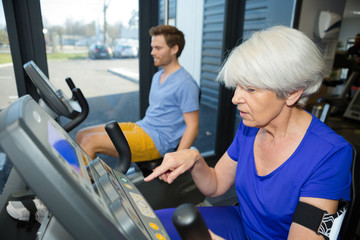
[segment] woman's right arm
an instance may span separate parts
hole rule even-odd
[[[164,157],[163,163],[153,171],[153,173],[143,180],[150,181],[158,176],[162,180],[170,184],[181,174],[188,170],[190,170],[194,181],[198,188],[205,196],[214,197],[224,194],[234,183],[237,162],[233,161],[226,153],[222,156],[214,168],[209,167],[199,152],[192,149],[183,150],[166,154]]]

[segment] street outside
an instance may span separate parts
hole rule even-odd
[[[138,91],[139,87],[137,82],[127,80],[115,73],[117,72],[126,74],[132,76],[138,76],[138,58],[134,59],[119,59],[97,60],[84,59],[82,60],[58,60],[48,61],[49,75],[50,82],[58,89],[62,89],[67,96],[71,95],[70,90],[65,82],[65,78],[71,77],[76,86],[81,89],[86,98],[96,97],[129,92]],[[12,64],[2,64],[0,67],[0,109],[2,109],[17,99],[17,95],[14,71]]]

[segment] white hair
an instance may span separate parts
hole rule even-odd
[[[324,58],[312,40],[311,40],[303,33],[299,31],[288,27],[280,26],[276,26],[262,31],[256,32],[246,41],[233,49],[223,66],[217,78],[219,81],[223,81],[227,87],[235,87],[239,85],[243,87],[254,87],[260,89],[270,90],[276,93],[279,98],[285,98],[292,92],[303,89],[303,93],[297,103],[298,105],[303,106],[311,95],[318,91],[321,85],[323,78],[325,65]]]

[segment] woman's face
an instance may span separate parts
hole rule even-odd
[[[286,104],[286,100],[278,98],[275,92],[268,90],[262,90],[250,87],[245,88],[238,85],[235,91],[234,95],[232,99],[233,104],[237,105],[237,109],[240,111],[240,115],[243,120],[244,124],[249,127],[256,127],[261,128],[266,126],[274,120],[281,113],[284,108]]]

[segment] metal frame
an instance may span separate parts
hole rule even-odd
[[[233,96],[233,90],[228,89],[222,84],[219,89],[219,93],[218,106],[216,135],[215,150],[215,154],[218,158],[225,152],[233,140],[235,129],[235,116],[236,110],[235,105],[230,104]],[[227,0],[225,4],[224,25],[222,54],[222,62],[225,60],[229,51],[239,44],[242,38],[244,21],[245,7],[246,0]]]
[[[18,95],[20,97],[26,94],[30,94],[34,99],[38,100],[39,98],[35,87],[23,69],[23,65],[32,59],[48,77],[48,72],[45,43],[43,32],[43,27],[41,15],[40,2],[39,0],[11,0],[13,1],[3,0],[3,4],[7,27],[11,50],[11,55],[12,57]]]
[[[301,14],[301,8],[303,1],[304,0],[296,0],[296,2],[294,12],[293,22],[292,27],[296,29],[300,28],[299,27],[300,18]]]
[[[158,25],[159,13],[159,0],[139,0],[139,88],[140,118],[144,118],[146,110],[149,104],[148,99],[152,80],[152,76],[156,73],[157,69],[153,63],[153,58],[150,54],[151,50],[150,41],[151,43],[151,38],[148,32],[151,27]]]

